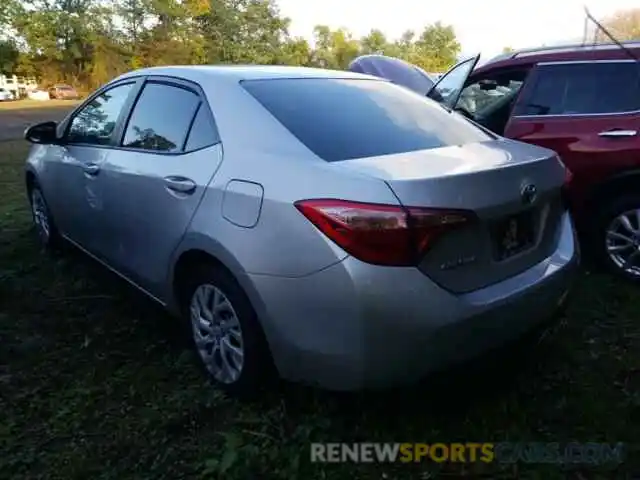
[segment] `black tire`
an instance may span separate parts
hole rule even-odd
[[[269,348],[263,331],[256,314],[247,296],[232,274],[222,267],[211,262],[192,268],[185,277],[184,285],[178,286],[181,290],[182,315],[185,323],[189,330],[189,336],[200,365],[210,378],[214,385],[233,397],[251,398],[272,384],[276,378],[276,374]],[[196,335],[191,316],[191,305],[196,292],[202,285],[210,285],[221,291],[231,304],[240,325],[244,357],[238,378],[231,382],[224,382],[217,379],[201,354],[195,339]]]
[[[605,204],[598,213],[592,234],[590,236],[590,249],[592,254],[598,265],[610,273],[622,279],[636,283],[640,283],[640,274],[634,274],[624,269],[612,259],[607,250],[607,231],[615,218],[628,211],[640,209],[640,195],[636,194],[627,194],[613,199]],[[640,269],[640,257],[636,260],[636,264]],[[640,235],[637,235],[637,242],[640,247]],[[640,225],[634,225],[635,227],[640,228]]]
[[[52,252],[57,251],[62,244],[62,240],[43,193],[38,183],[34,182],[31,186],[28,191],[32,217],[37,235],[41,246],[45,251]],[[48,223],[48,230],[43,227],[41,221],[37,217],[36,210],[45,215]]]

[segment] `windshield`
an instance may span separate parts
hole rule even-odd
[[[243,87],[300,141],[318,156],[329,162],[402,153],[493,140],[492,136],[460,116],[449,113],[434,102],[403,87],[384,81],[352,79],[280,79],[276,80],[252,80],[242,82]]]

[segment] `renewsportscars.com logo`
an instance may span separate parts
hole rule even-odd
[[[624,444],[586,443],[547,443],[531,442],[527,443],[507,442],[496,443],[484,442],[481,443],[312,443],[310,453],[312,462],[341,463],[349,462],[356,463],[416,463],[420,462],[453,463],[490,463],[494,462],[503,463],[577,464],[587,465],[620,464],[625,460],[626,452]]]

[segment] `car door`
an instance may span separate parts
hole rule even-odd
[[[153,295],[158,296],[165,280],[169,259],[186,230],[206,188],[222,161],[222,150],[215,123],[204,94],[198,85],[173,78],[149,77],[145,82],[124,129],[119,148],[110,154],[100,172],[103,181],[105,205],[104,235],[100,247],[100,253],[110,265]]]
[[[427,94],[428,97],[453,109],[456,105],[469,76],[472,72],[479,61],[480,54],[466,59],[455,65],[443,75],[439,79]]]
[[[55,159],[47,167],[50,171],[51,182],[60,194],[51,197],[50,201],[53,214],[62,233],[74,242],[91,252],[95,251],[95,241],[101,234],[99,226],[103,205],[99,183],[100,166],[105,162],[109,154],[118,123],[135,91],[136,83],[133,79],[104,89],[98,92],[80,107],[60,126],[62,139],[60,145],[55,146]]]
[[[574,175],[571,184],[573,200],[581,203],[587,198],[587,185],[593,185],[615,174],[630,168],[638,168],[638,152],[640,148],[640,69],[637,62],[625,60],[610,60],[606,61],[539,63],[532,71],[514,108],[513,115],[506,127],[505,136],[556,150]]]

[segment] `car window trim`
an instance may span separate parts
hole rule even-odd
[[[117,134],[124,116],[128,115],[128,111],[131,107],[133,99],[136,97],[142,82],[142,77],[127,77],[127,78],[106,84],[101,88],[95,92],[71,112],[60,124],[58,128],[64,143],[64,145],[100,148],[113,148],[114,140]],[[80,112],[96,98],[110,90],[128,84],[133,84],[133,87],[127,98],[119,115],[114,129],[107,144],[97,144],[67,141],[69,130],[73,121]]]
[[[640,109],[619,112],[582,113],[578,114],[551,114],[547,115],[535,114],[521,114],[512,116],[513,119],[535,119],[558,118],[583,118],[600,117],[623,116],[631,116],[640,114]],[[533,81],[531,85],[535,85],[539,72],[539,68],[569,65],[609,63],[637,63],[637,60],[625,59],[607,59],[605,60],[586,60],[564,61],[556,61],[540,62],[535,65],[531,73]],[[522,88],[522,97],[518,100],[526,99],[528,92],[525,93]],[[638,89],[640,93],[640,72],[639,77]]]
[[[199,112],[202,107],[204,101],[200,100],[195,110],[186,132],[186,134],[182,144],[181,151],[186,152],[187,145],[194,125]]]
[[[111,147],[113,150],[134,152],[154,155],[175,156],[180,156],[196,152],[213,146],[221,143],[219,132],[215,119],[208,104],[206,97],[200,85],[192,81],[178,77],[163,75],[146,75],[141,85],[122,125],[122,130],[118,132],[118,139],[115,146]],[[197,96],[199,100],[198,106],[195,110],[190,122],[181,149],[173,152],[126,147],[122,145],[125,133],[134,109],[147,83],[155,83],[164,84],[176,88],[181,88],[189,91]],[[203,104],[208,108],[212,122],[214,137],[217,141],[208,145],[195,149],[189,151],[185,150],[196,116]]]

